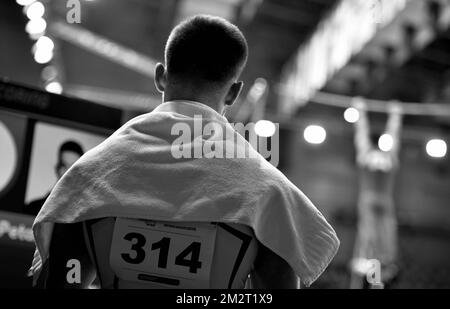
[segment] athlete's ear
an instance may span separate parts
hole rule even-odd
[[[229,106],[233,105],[236,100],[240,94],[240,93],[242,90],[243,86],[243,82],[241,81],[237,82],[234,82],[231,86],[226,96],[224,101],[225,105]]]
[[[163,64],[162,63],[158,63],[155,68],[155,77],[154,79],[155,85],[157,89],[160,93],[163,93],[165,89],[167,82],[167,76],[165,68]]]
[[[60,179],[62,176],[61,169],[62,171],[63,166],[62,162],[58,162],[55,166],[55,173],[58,179]]]

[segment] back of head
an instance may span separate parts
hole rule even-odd
[[[214,83],[221,84],[226,83],[240,74],[246,62],[248,51],[247,43],[241,31],[234,25],[222,18],[205,15],[198,15],[181,23],[173,29],[166,44],[165,55],[165,59],[169,80],[174,81],[188,81]]]
[[[74,141],[66,141],[60,146],[59,151],[59,158],[61,158],[62,153],[68,151],[69,151],[73,152],[77,154],[81,157],[84,153],[83,149],[80,144]]]

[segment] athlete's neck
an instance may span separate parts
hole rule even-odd
[[[224,94],[220,91],[213,90],[209,91],[201,91],[198,89],[192,89],[186,88],[182,89],[166,88],[164,92],[163,98],[163,102],[168,102],[170,101],[181,100],[193,101],[197,102],[202,103],[210,107],[220,113],[223,108],[223,104]]]

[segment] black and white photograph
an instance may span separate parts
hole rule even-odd
[[[0,290],[106,289],[167,291],[147,294],[167,306],[192,304],[204,307],[223,304],[274,305],[299,301],[308,290],[441,290],[450,288],[450,68],[450,0],[1,0],[0,11]]]

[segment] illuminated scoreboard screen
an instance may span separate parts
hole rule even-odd
[[[120,126],[122,114],[120,110],[77,99],[62,96],[0,80],[0,288],[31,287],[31,279],[26,276],[35,250],[31,228],[34,218],[54,185],[66,170],[85,152],[99,144],[116,129]]]

